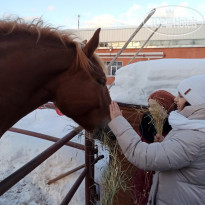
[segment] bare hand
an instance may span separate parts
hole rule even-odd
[[[164,140],[164,136],[160,135],[161,134],[156,134],[154,137],[154,142],[162,142]]]
[[[123,114],[122,113],[122,112],[119,107],[117,103],[113,101],[112,101],[109,107],[110,109],[110,115],[111,119],[113,119]]]

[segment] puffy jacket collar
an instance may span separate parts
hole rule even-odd
[[[182,115],[188,118],[189,119],[205,119],[205,104],[201,104],[201,105],[190,106],[186,106],[180,113]]]

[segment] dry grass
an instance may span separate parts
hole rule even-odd
[[[167,112],[163,107],[158,104],[157,104],[153,106],[152,109],[152,114],[151,112],[152,118],[153,120],[151,121],[155,127],[156,130],[158,134],[162,135],[163,131],[163,127],[165,122],[165,120],[168,116]]]
[[[102,175],[102,179],[101,183],[103,192],[100,201],[100,205],[106,205],[110,204],[110,205],[114,204],[114,201],[116,201],[116,194],[120,191],[118,190],[123,190],[125,193],[127,190],[131,190],[131,187],[129,187],[130,178],[129,178],[126,173],[128,169],[129,171],[129,166],[126,167],[126,171],[121,167],[126,159],[125,158],[121,159],[119,157],[120,148],[116,140],[110,139],[109,134],[108,132],[108,134],[102,131],[100,134],[98,131],[98,135],[102,135],[99,138],[103,139],[102,144],[104,148],[105,146],[107,150],[108,148],[109,154],[109,163],[107,169],[105,170],[104,171]]]

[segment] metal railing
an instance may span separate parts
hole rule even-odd
[[[23,134],[55,142],[55,143],[48,148],[12,174],[0,182],[0,196],[6,192],[28,174],[37,167],[48,158],[52,155],[64,145],[79,149],[85,151],[85,164],[78,167],[66,173],[62,174],[58,177],[54,179],[49,181],[48,184],[54,183],[56,181],[80,169],[84,168],[82,172],[68,193],[62,201],[60,205],[67,205],[70,201],[75,193],[85,177],[85,204],[88,205],[95,204],[95,203],[99,197],[96,191],[96,185],[94,179],[94,166],[98,161],[104,157],[103,155],[95,157],[94,155],[98,153],[98,149],[94,147],[94,142],[87,132],[85,132],[85,145],[77,144],[79,143],[69,142],[69,141],[83,130],[83,128],[79,126],[79,127],[75,128],[69,133],[62,138],[58,138],[43,134],[16,128],[10,128],[9,131]],[[46,108],[55,109],[55,105],[48,103],[43,106]]]

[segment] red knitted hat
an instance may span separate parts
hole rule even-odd
[[[170,93],[164,90],[159,90],[155,92],[154,92],[149,96],[148,100],[151,99],[156,100],[156,102],[160,104],[167,112],[168,114],[172,111],[176,109],[176,104],[175,106],[174,100],[175,96],[174,96]]]

